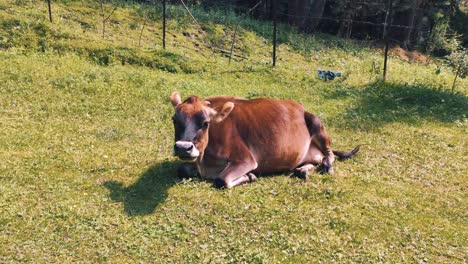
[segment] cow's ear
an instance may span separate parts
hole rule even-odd
[[[180,104],[182,103],[181,97],[179,92],[173,92],[170,97],[170,100],[173,106],[176,107]]]
[[[218,112],[213,109],[214,108],[207,107],[209,116],[211,119],[214,119],[218,113]]]
[[[232,102],[226,102],[223,106],[221,110],[214,116],[213,121],[216,123],[222,122],[226,117],[230,114],[234,107],[234,103]]]

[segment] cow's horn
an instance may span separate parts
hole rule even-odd
[[[176,107],[180,104],[182,103],[181,97],[179,92],[176,91],[172,93],[170,97],[170,100],[173,106]]]

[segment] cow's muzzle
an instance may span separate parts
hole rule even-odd
[[[199,151],[192,142],[186,141],[177,141],[174,146],[174,155],[184,160],[192,160],[196,159],[199,155]]]

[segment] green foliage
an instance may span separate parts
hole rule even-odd
[[[468,72],[468,53],[467,49],[463,48],[451,53],[447,58],[449,65],[451,65],[453,70],[455,74],[455,77],[452,86],[452,92],[454,92],[455,91],[457,78],[459,77],[463,78],[467,76]],[[467,90],[464,86],[463,91]]]
[[[207,36],[208,43],[216,47],[224,49],[228,47],[229,41],[230,39],[227,38],[227,35],[225,31],[225,27],[221,25],[211,24],[204,24],[203,29],[206,32]]]
[[[108,48],[106,49],[89,49],[91,50],[84,49],[84,51],[88,53],[87,56],[93,61],[101,65],[109,65],[117,63],[124,65],[128,64],[130,65],[145,66],[150,68],[162,70],[173,73],[181,72],[186,73],[190,73],[202,71],[203,67],[197,67],[197,65],[193,65],[187,61],[181,56],[174,53],[163,51],[158,51],[143,53],[130,49],[126,48],[114,49]]]
[[[26,49],[36,49],[45,50],[47,47],[47,38],[50,34],[50,30],[48,26],[43,22],[35,23],[30,23],[26,22],[16,19],[7,19],[0,22],[0,29],[2,33],[0,41],[0,48],[4,49],[21,46]]]
[[[451,53],[451,54],[446,57],[448,61],[450,66],[452,66],[455,72],[459,71],[458,72],[459,76],[463,78],[468,74],[468,50],[466,49],[461,49]]]
[[[450,52],[454,51],[459,47],[460,43],[458,39],[459,36],[451,32],[450,33],[449,18],[447,17],[440,17],[442,18],[437,18],[435,24],[432,29],[428,40],[427,41],[425,50],[429,53],[440,52],[441,50],[446,52]]]
[[[463,5],[462,0],[461,2],[460,0],[459,5],[456,9],[455,13],[451,21],[452,28],[461,35],[461,39],[462,43],[466,48],[468,45],[468,27],[465,26],[468,24],[468,5]]]

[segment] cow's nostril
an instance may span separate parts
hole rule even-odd
[[[187,148],[187,151],[192,151],[193,147],[193,143],[192,145],[189,145],[191,146]]]
[[[174,147],[174,155],[179,157],[183,159],[189,159],[187,158],[193,159],[193,158],[198,156],[199,155],[199,151],[198,151],[196,146],[191,142],[187,141],[177,141]]]

